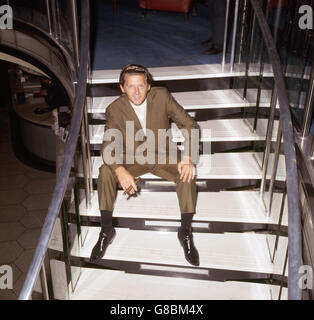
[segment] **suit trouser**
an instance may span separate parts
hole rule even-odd
[[[176,183],[176,190],[181,213],[195,213],[197,193],[196,186],[196,182],[195,178],[187,182],[180,181],[180,176],[177,168],[177,164],[160,164],[150,165],[148,164],[144,165],[135,164],[124,166],[134,177],[140,176],[146,173],[151,173],[162,178]],[[117,195],[117,188],[118,180],[114,171],[107,165],[103,164],[99,169],[98,186],[98,193],[99,209],[104,210],[113,211],[114,205]]]

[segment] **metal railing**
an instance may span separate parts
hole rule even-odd
[[[62,215],[64,215],[64,199],[69,182],[73,161],[74,161],[84,112],[86,93],[86,86],[88,74],[89,60],[90,15],[89,8],[89,1],[81,0],[81,25],[79,59],[78,79],[74,103],[73,112],[69,134],[65,149],[63,163],[59,174],[57,180],[48,211],[41,233],[38,244],[19,297],[20,300],[30,299],[38,277],[40,274],[41,278],[43,296],[48,298],[48,292],[44,260],[47,252],[49,242],[51,238],[60,210]],[[66,222],[63,226],[62,234],[65,238],[70,235],[66,232]],[[67,278],[69,275],[69,265],[67,265]],[[65,256],[70,252],[68,247]]]
[[[299,269],[302,263],[302,250],[301,217],[299,201],[299,189],[294,134],[288,97],[283,76],[280,59],[278,55],[275,43],[259,0],[246,0],[240,1],[236,0],[235,5],[233,29],[231,47],[231,60],[230,67],[234,70],[238,65],[245,66],[246,76],[243,82],[242,96],[246,99],[250,86],[248,74],[250,70],[256,71],[256,63],[259,71],[259,87],[256,95],[257,109],[252,130],[256,130],[259,118],[259,107],[263,93],[263,73],[270,64],[273,79],[271,83],[275,90],[271,90],[270,116],[267,129],[266,142],[262,163],[263,175],[261,186],[261,197],[265,192],[266,180],[269,180],[269,194],[273,194],[279,159],[280,149],[282,138],[285,157],[286,173],[286,189],[288,205],[288,243],[289,259],[288,282],[288,299],[301,299],[301,291],[299,287]],[[63,217],[62,235],[65,239],[70,236],[67,229],[68,219],[64,206],[64,199],[69,181],[73,162],[75,157],[80,129],[82,141],[82,151],[88,160],[89,148],[85,149],[88,138],[87,121],[84,109],[85,105],[86,83],[88,70],[89,30],[89,1],[81,0],[81,12],[82,16],[79,54],[77,56],[79,68],[74,108],[69,137],[66,145],[64,161],[61,169],[42,231],[29,271],[18,299],[30,299],[38,277],[41,277],[43,297],[49,298],[49,290],[47,283],[44,262],[48,247],[60,210]],[[269,157],[272,146],[272,136],[278,103],[281,116],[276,139],[272,171],[269,179],[268,166]],[[92,188],[90,176],[88,172],[90,168],[86,165],[85,172],[86,195],[87,207],[89,199],[89,188]],[[250,32],[245,31],[245,21],[237,18],[240,14],[242,18],[243,12],[254,27]],[[255,28],[259,28],[260,39],[263,39],[263,43],[254,43],[253,34]],[[64,261],[69,259],[70,250],[69,245],[65,240],[64,247],[66,244]],[[71,267],[68,260],[67,266],[67,283],[71,277]],[[55,17],[51,15],[49,19],[49,26],[54,24]],[[271,196],[267,204],[267,211],[271,211]],[[247,48],[246,46],[250,46],[249,55],[244,54],[243,50]],[[268,60],[266,64],[263,59],[264,53],[268,53]],[[257,55],[250,55],[253,51],[258,53]],[[85,161],[83,161],[83,169],[85,166]],[[253,46],[258,46],[255,51]]]
[[[230,70],[243,71],[246,76],[235,79],[233,86],[244,99],[254,98],[256,102],[256,112],[248,114],[243,110],[243,117],[251,122],[249,124],[252,131],[256,132],[259,126],[259,122],[262,117],[267,118],[266,142],[262,152],[263,156],[259,160],[262,171],[262,178],[260,188],[261,198],[265,204],[265,213],[269,216],[271,212],[275,181],[277,176],[280,154],[282,145],[285,162],[285,190],[287,195],[288,209],[288,299],[301,299],[301,291],[299,285],[299,271],[302,264],[302,236],[298,170],[297,165],[294,130],[287,91],[285,84],[281,62],[269,24],[270,11],[266,0],[244,0],[233,2],[235,15],[233,22],[233,26],[229,49],[224,51],[223,61],[227,61],[227,54],[230,58]],[[274,122],[278,123],[276,136],[274,141]],[[267,111],[262,110],[266,100],[269,107]],[[229,44],[229,39],[225,37],[225,43]],[[270,258],[275,261],[275,253]],[[283,270],[283,277],[286,271]]]

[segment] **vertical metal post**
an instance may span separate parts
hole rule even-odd
[[[52,28],[51,13],[50,9],[49,0],[46,0],[46,10],[47,12],[48,26],[50,36],[52,36]]]
[[[286,185],[285,184],[284,190],[282,194],[281,204],[280,208],[279,219],[277,225],[276,239],[275,242],[274,249],[271,256],[271,261],[273,262],[275,261],[275,257],[278,247],[280,236],[280,228],[282,224],[282,221],[286,203],[286,199],[287,195]]]
[[[272,136],[274,119],[276,106],[277,102],[277,90],[278,89],[274,88],[272,97],[271,106],[270,116],[268,122],[266,140],[266,145],[263,158],[262,169],[262,177],[260,191],[260,196],[263,197],[265,189],[266,183],[267,172],[271,146],[271,140]]]
[[[269,192],[270,199],[267,207],[267,215],[270,216],[273,197],[274,184],[277,172],[279,160],[280,153],[281,139],[282,137],[281,122],[279,121],[277,136],[276,144],[275,149],[275,156],[270,183]]]
[[[71,2],[72,20],[72,32],[73,30],[72,36],[74,52],[74,57],[76,64],[77,68],[78,68],[80,64],[79,49],[78,29],[77,16],[77,11],[76,0],[72,0]]]
[[[85,186],[86,208],[89,208],[90,206],[91,201],[90,197],[91,193],[90,191],[89,176],[88,161],[86,149],[86,143],[85,124],[84,117],[82,118],[81,129],[81,140],[82,158],[82,162],[84,178]]]
[[[62,20],[60,11],[59,0],[55,0],[56,7],[56,11],[57,23],[56,28],[58,28],[58,33],[60,41],[65,40],[63,39],[62,30],[63,30],[62,25]]]
[[[90,147],[90,140],[89,127],[88,118],[87,107],[86,98],[85,100],[84,112],[83,117],[84,117],[85,133],[85,142],[87,153],[87,163],[88,167],[89,187],[89,193],[90,191],[89,199],[91,202],[91,195],[93,191],[92,174],[92,165]]]
[[[57,40],[59,39],[59,35],[58,35],[56,26],[57,26],[56,8],[56,5],[55,0],[50,0],[51,2],[51,7],[52,23],[52,33],[55,39]]]
[[[223,71],[225,66],[226,60],[227,43],[228,41],[228,26],[229,14],[230,0],[227,0],[226,9],[225,21],[224,36],[223,52],[222,57],[222,69]]]
[[[275,19],[274,32],[273,36],[275,44],[277,43],[278,34],[278,30],[280,21],[281,12],[282,4],[282,0],[279,0],[277,6],[276,16]]]
[[[230,72],[233,72],[234,68],[235,53],[236,41],[237,25],[238,19],[239,1],[240,0],[236,0],[234,18],[233,30],[232,43],[231,55],[230,68]]]
[[[63,243],[64,259],[65,267],[67,282],[67,291],[69,296],[70,296],[69,287],[70,282],[72,286],[71,264],[70,263],[70,240],[68,226],[67,212],[66,211],[64,200],[63,201],[61,207],[60,214],[61,214],[60,218],[61,222],[61,230]]]
[[[282,279],[280,284],[280,288],[278,298],[279,301],[281,299],[283,284],[283,279],[284,279],[287,266],[288,262],[288,247],[286,253],[285,258],[284,265],[281,279]]]
[[[81,247],[83,245],[82,236],[81,225],[80,206],[80,197],[78,185],[75,181],[74,187],[74,191],[73,189],[74,194],[74,198],[75,210],[76,221],[78,236],[80,243]]]
[[[47,282],[46,272],[45,270],[44,261],[40,270],[40,275],[41,285],[43,293],[44,300],[49,300],[49,296]]]
[[[302,128],[302,138],[305,138],[309,133],[312,121],[313,112],[314,104],[314,63],[313,61],[311,75],[310,79],[308,92],[307,94],[306,103],[304,108],[304,112]]]
[[[247,16],[247,0],[242,0],[241,2],[242,12],[240,12],[241,21],[240,24],[240,28],[239,49],[239,53],[238,62],[240,65],[242,58],[242,53],[244,45],[244,38],[245,24]]]
[[[53,33],[55,39],[58,40],[59,40],[59,35],[57,31],[58,30],[57,27],[57,20],[56,7],[56,3],[55,1],[57,0],[51,0],[51,6],[52,12],[51,10],[53,22],[52,34]]]
[[[245,73],[245,81],[243,94],[243,98],[245,99],[247,94],[248,81],[248,77],[250,65],[252,59],[252,55],[254,40],[254,36],[255,26],[256,21],[254,13],[252,11],[250,19],[250,22],[249,29],[251,25],[252,26],[251,31],[250,42],[248,50],[246,66]]]
[[[313,160],[314,160],[314,139],[312,142],[312,145],[310,153],[310,159]]]
[[[264,67],[264,63],[262,61],[260,65],[259,78],[259,85],[257,91],[256,104],[255,119],[254,117],[253,131],[255,131],[257,127],[258,117],[260,104],[262,88],[263,76]],[[262,51],[264,50],[264,46],[262,43]]]

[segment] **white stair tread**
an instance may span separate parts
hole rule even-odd
[[[146,275],[128,274],[118,271],[96,269],[82,268],[82,273],[71,299],[76,300],[271,300],[270,285],[230,281],[226,282],[220,282],[190,279],[185,279],[174,277],[167,277]]]
[[[172,93],[173,96],[181,106],[188,110],[205,109],[229,108],[242,107],[251,107],[256,106],[257,89],[247,89],[247,98],[243,100],[235,90],[231,89],[225,89],[223,90],[209,90],[203,91],[181,92]],[[107,97],[95,97],[87,99],[88,112],[93,113],[104,113],[108,105],[118,98],[118,96],[109,96]],[[260,101],[260,106],[269,107],[271,96],[271,90],[262,90]]]
[[[222,64],[204,64],[202,65],[174,66],[162,67],[156,67],[148,68],[155,81],[168,80],[196,79],[209,78],[216,78],[245,76],[246,64],[235,64],[234,71],[230,71],[230,64],[226,64],[222,70]],[[118,83],[119,81],[119,76],[122,69],[113,69],[109,70],[93,70],[89,82],[93,84]],[[300,74],[299,69],[294,65],[288,65],[285,75],[287,77],[292,77],[308,79],[310,78],[310,66],[306,66],[304,73]],[[248,73],[249,76],[258,76],[260,72],[260,65],[258,64],[251,63]],[[263,68],[263,77],[272,77],[273,75],[271,64],[265,64]]]
[[[251,233],[226,233],[222,234],[204,233],[194,233],[194,242],[199,252],[200,258],[200,264],[199,268],[212,268],[224,270],[231,270],[249,272],[280,274],[282,271],[285,249],[287,242],[287,238],[283,238],[280,242],[276,259],[277,263],[273,264],[270,259],[268,246],[266,237],[274,237],[276,236]],[[185,260],[183,250],[177,238],[177,232],[172,232],[141,230],[132,230],[124,228],[116,228],[116,237],[113,242],[107,249],[104,259],[124,261],[131,261],[145,264],[149,263],[158,264],[163,264],[170,268],[174,266],[180,266],[191,267],[191,265]],[[80,257],[89,258],[92,250],[98,239],[100,228],[96,227],[81,227],[88,230],[84,246],[80,251]],[[76,251],[72,254],[76,255]]]
[[[174,80],[214,78],[245,76],[246,64],[244,63],[240,63],[234,65],[234,70],[230,72],[230,64],[226,64],[223,69],[221,64],[210,64],[194,65],[178,66],[156,67],[148,68],[155,81]],[[94,84],[118,83],[121,69],[113,69],[109,70],[96,70],[92,71],[91,80],[88,82]],[[251,76],[258,76],[260,72],[260,65],[251,63],[248,73]],[[270,64],[264,64],[263,73],[264,77],[269,77],[273,76],[272,68]]]
[[[262,172],[255,158],[254,153],[250,152],[243,152],[241,153],[218,153],[210,155],[201,155],[200,160],[196,168],[198,179],[260,179],[262,176]],[[103,159],[100,156],[96,157],[92,157],[92,174],[93,178],[98,178],[99,168],[103,163]],[[277,180],[285,180],[285,162],[284,155],[280,155],[277,173]],[[142,175],[142,179],[160,179],[160,178],[150,173]],[[273,163],[273,153],[270,157],[268,172],[268,178],[272,174],[270,169]],[[79,170],[79,176],[83,175],[82,165],[80,161]]]
[[[215,119],[217,120],[198,121],[201,131],[200,141],[205,142],[230,141],[254,141],[265,140],[268,119],[258,119],[256,132],[252,132],[249,123],[253,123],[253,119],[246,121],[242,119]],[[104,129],[104,125],[89,125],[90,135],[90,144],[101,144],[103,139]],[[178,142],[183,142],[183,137],[178,128],[173,122],[172,127],[173,141]],[[272,137],[272,141],[276,141],[276,136],[278,125],[278,121],[274,121],[274,128]]]
[[[193,221],[204,221],[235,222],[242,223],[278,223],[280,209],[282,198],[282,194],[276,193],[274,195],[271,218],[266,216],[265,210],[257,191],[221,191],[219,192],[199,192],[197,201],[196,210]],[[136,198],[131,198],[127,200],[122,191],[118,191],[117,197],[113,214],[114,217],[152,219],[180,220],[180,211],[176,192],[143,192]],[[83,199],[80,205],[80,215],[100,216],[98,204],[98,192],[94,191],[91,201],[91,207],[87,210],[85,209],[84,190],[81,189],[81,199]],[[282,224],[287,226],[287,206],[285,206]]]
[[[153,77],[155,81],[168,80],[196,79],[209,78],[216,78],[236,76],[243,76],[245,71],[244,69],[240,72],[235,71],[230,73],[230,68],[227,64],[223,72],[221,64],[204,64],[202,65],[178,66],[162,67],[158,67],[148,68]],[[122,69],[114,69],[112,70],[94,70],[92,73],[92,78],[89,82],[93,84],[119,83],[119,76]]]

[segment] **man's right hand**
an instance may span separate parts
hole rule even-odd
[[[117,176],[119,182],[124,191],[125,191],[131,186],[132,186],[131,190],[127,193],[130,194],[135,194],[133,193],[137,192],[137,187],[135,183],[134,178],[129,172],[129,171],[124,168],[123,166],[120,166],[114,170]]]

